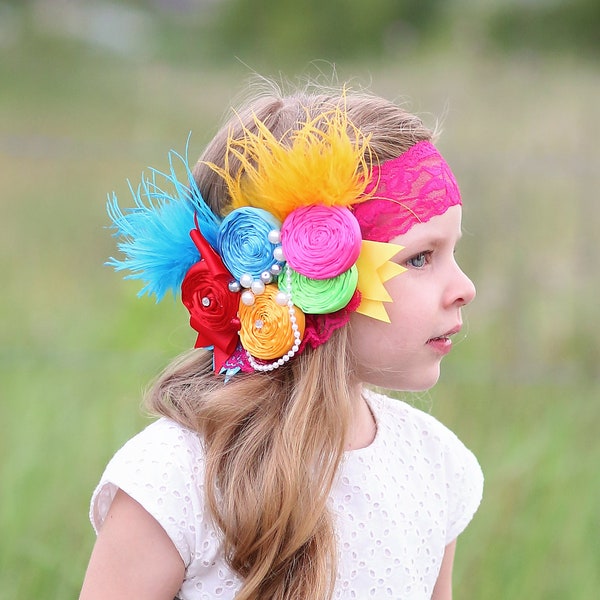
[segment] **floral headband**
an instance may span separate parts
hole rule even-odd
[[[369,139],[350,123],[345,113],[339,109],[309,120],[292,133],[288,145],[281,144],[258,118],[254,122],[256,132],[245,128],[241,140],[229,136],[224,168],[206,163],[223,178],[231,202],[223,218],[213,213],[203,199],[186,160],[174,152],[169,153],[170,173],[151,170],[151,179],[143,178],[137,190],[131,189],[136,207],[122,213],[114,193],[107,206],[124,260],[110,259],[108,264],[145,283],[139,294],[154,295],[159,302],[170,289],[175,295],[180,289],[182,301],[190,313],[190,325],[198,334],[195,347],[213,348],[215,373],[225,373],[227,378],[239,371],[270,371],[285,364],[308,345],[314,348],[328,340],[333,331],[346,324],[354,311],[389,322],[383,302],[392,301],[383,283],[406,270],[390,260],[403,247],[387,242],[414,225],[446,211],[449,206],[460,203],[460,195],[452,172],[432,144],[420,141],[396,159],[368,168]],[[188,183],[180,182],[175,173],[174,158],[184,163]],[[232,158],[239,160],[241,167],[233,175],[228,167]],[[157,181],[166,182],[172,190],[164,191]]]

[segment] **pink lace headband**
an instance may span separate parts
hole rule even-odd
[[[434,146],[428,141],[420,141],[398,157],[373,167],[371,181],[365,189],[365,194],[374,194],[371,199],[354,206],[354,214],[359,223],[363,239],[382,242],[388,242],[397,236],[405,233],[416,224],[429,221],[433,217],[445,213],[449,207],[461,204],[461,197],[457,182],[449,166]]]

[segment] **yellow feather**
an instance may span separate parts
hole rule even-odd
[[[276,139],[264,124],[255,118],[256,133],[244,128],[242,139],[235,139],[229,135],[224,169],[212,164],[208,165],[222,176],[227,186],[231,199],[230,210],[245,206],[251,206],[267,210],[281,221],[296,208],[314,204],[348,206],[367,199],[363,194],[370,177],[370,168],[366,159],[369,155],[369,137],[362,134],[350,121],[342,108],[337,108],[312,119],[308,118],[298,129],[289,133],[288,141],[283,143]],[[230,159],[234,155],[242,164],[238,172],[233,174],[229,172]]]

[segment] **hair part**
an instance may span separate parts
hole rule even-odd
[[[354,379],[348,325],[334,332],[329,341],[315,349],[309,347],[280,368],[267,373],[237,374],[224,386],[224,378],[213,374],[212,351],[192,350],[174,361],[158,378],[147,395],[147,405],[154,414],[166,416],[201,434],[206,453],[205,487],[210,514],[224,535],[224,554],[229,565],[244,581],[237,600],[289,599],[300,600],[330,598],[334,590],[337,556],[333,518],[326,504],[341,461],[359,394],[359,382]],[[285,146],[290,134],[307,120],[342,106],[351,124],[370,139],[368,158],[379,163],[397,157],[419,141],[431,139],[432,133],[421,120],[393,103],[366,92],[348,90],[308,89],[286,96],[272,89],[239,109],[209,143],[193,172],[205,200],[216,214],[223,215],[230,201],[224,181],[207,163],[224,168],[228,137],[242,138],[246,129],[254,132],[258,120]],[[230,155],[228,169],[234,177],[240,169],[240,161]]]

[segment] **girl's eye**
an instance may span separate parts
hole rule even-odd
[[[407,260],[406,264],[412,267],[417,268],[422,268],[427,264],[429,257],[431,253],[429,252],[422,252]]]

